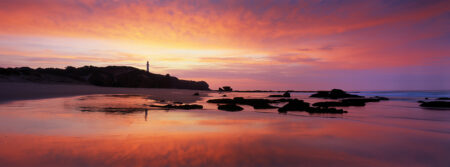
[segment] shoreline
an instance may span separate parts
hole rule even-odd
[[[107,87],[102,87],[90,85],[72,84],[54,84],[42,83],[20,82],[0,82],[0,104],[18,100],[30,100],[50,98],[65,97],[98,94],[124,94],[147,95],[152,99],[157,100],[179,101],[185,103],[195,102],[202,97],[206,96],[204,92],[210,92],[212,91],[200,90],[178,89],[152,88],[129,88]],[[195,92],[199,92],[201,96],[193,96]]]

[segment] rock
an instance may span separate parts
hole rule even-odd
[[[269,95],[269,97],[291,97],[289,92],[287,91],[282,95]]]
[[[172,102],[175,104],[183,104],[183,102]]]
[[[193,94],[193,96],[197,96],[201,95],[197,92]]]
[[[310,108],[309,103],[307,103],[302,100],[301,100],[294,99],[280,109],[279,107],[278,111],[281,113],[286,113],[289,111],[303,111],[307,112],[311,114],[316,113],[326,113],[339,114],[346,113],[348,112],[341,109],[330,108],[324,107],[326,108],[320,107],[311,107]]]
[[[230,92],[234,90],[229,86],[223,86],[222,89],[223,87],[223,91],[227,91]]]
[[[150,105],[150,107],[156,107],[168,109],[182,109],[186,110],[195,109],[203,109],[203,106],[201,105],[195,105],[197,104],[189,105],[173,105],[169,104],[167,105]]]
[[[437,100],[450,100],[450,98],[448,97],[441,97],[437,98]]]
[[[212,99],[207,101],[208,103],[212,103],[229,104],[236,104],[249,105],[256,109],[265,109],[278,108],[273,106],[272,106],[268,103],[273,103],[273,101],[266,99],[246,99],[242,97],[236,97],[232,99]]]
[[[430,107],[445,108],[450,108],[450,102],[446,101],[431,101],[429,102],[419,101],[421,107]]]
[[[194,104],[192,105],[183,105],[175,106],[175,109],[182,109],[186,110],[195,109],[203,109],[203,106],[202,105],[198,105]]]
[[[361,97],[363,96],[349,94],[342,90],[338,89],[334,89],[330,91],[319,91],[315,94],[313,94],[309,97],[325,98],[328,99],[333,99],[348,98]]]
[[[226,92],[231,92],[233,89],[229,86],[223,86],[223,87],[218,89],[219,92],[225,91]]]
[[[237,111],[242,111],[243,109],[242,107],[238,106],[235,104],[227,104],[223,105],[219,105],[218,108],[219,110],[230,111],[234,112]]]
[[[208,103],[216,103],[227,104],[234,103],[234,100],[232,99],[211,99],[206,102]]]
[[[309,103],[307,103],[302,100],[294,99],[284,106],[278,109],[279,112],[296,111],[307,111],[310,107],[309,108]]]
[[[270,95],[267,97],[283,97],[283,95]]]
[[[222,94],[222,97],[226,97],[228,96],[224,94],[223,96]]]
[[[249,105],[253,107],[255,109],[265,109],[278,108],[268,104],[273,102],[273,101],[266,99],[245,99],[241,97],[236,97],[233,99],[234,103],[238,104]]]
[[[290,99],[284,98],[282,99],[273,100],[273,103],[287,102],[294,101],[298,99]]]

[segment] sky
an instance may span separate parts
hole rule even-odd
[[[241,90],[322,90],[334,88],[341,88],[347,90],[450,90],[450,0],[363,0],[311,0],[307,1],[285,0],[165,0],[0,0],[0,67],[57,67],[93,65],[97,66],[120,65],[132,66],[142,69],[146,69],[146,61],[150,61],[150,72],[164,74],[168,73],[181,79],[196,80],[203,80],[209,83],[212,90],[225,85]]]

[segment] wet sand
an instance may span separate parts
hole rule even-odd
[[[19,101],[0,104],[0,160],[0,166],[178,166],[377,166],[448,166],[450,162],[447,157],[450,153],[450,115],[446,110],[428,110],[418,107],[415,101],[394,100],[368,104],[364,107],[347,107],[349,113],[336,115],[311,115],[304,112],[290,112],[286,114],[279,114],[276,109],[254,109],[248,106],[242,112],[232,112],[218,111],[216,104],[206,103],[207,99],[220,98],[223,94],[209,93],[207,97],[202,98],[194,103],[204,105],[203,110],[178,110],[144,109],[131,112],[103,112],[105,108],[140,108],[158,101],[141,96],[92,95]],[[227,93],[228,98],[237,97],[252,97],[257,98],[268,97],[268,93],[232,93]],[[293,94],[294,98],[299,98],[311,103],[322,99],[309,98],[307,94]]]
[[[101,87],[88,85],[66,84],[43,84],[33,83],[11,82],[0,82],[0,103],[17,100],[24,100],[48,98],[61,97],[75,96],[79,95],[102,94],[122,94],[143,95],[147,95],[156,100],[164,100],[185,102],[186,103],[193,102],[199,99],[205,93],[200,93],[200,97],[192,95],[196,92],[209,92],[207,91],[190,90],[180,89],[171,89],[149,88],[127,88],[105,87]]]

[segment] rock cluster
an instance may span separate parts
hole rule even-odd
[[[346,98],[350,98],[363,97],[358,95],[349,94],[346,92],[340,89],[333,89],[330,91],[319,91],[316,93],[311,95],[310,97],[322,98],[329,99],[337,99]]]
[[[448,101],[431,101],[427,102],[423,101],[419,101],[421,107],[431,107],[435,108],[433,107],[440,108],[450,108],[450,102]]]

